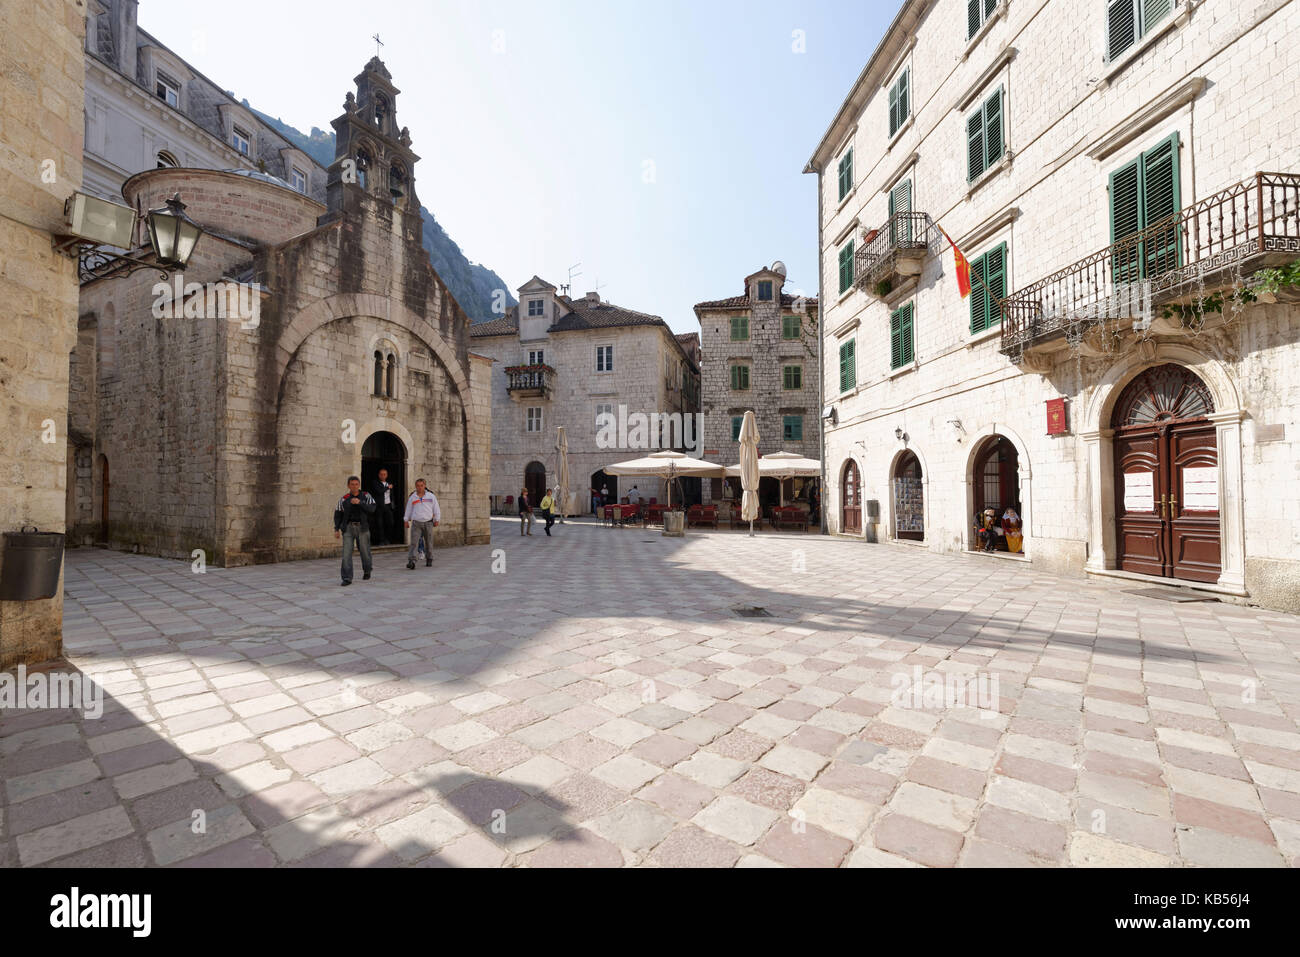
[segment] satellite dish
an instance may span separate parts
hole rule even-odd
[[[782,261],[778,260],[771,265],[771,271],[775,272],[783,277],[786,277],[788,273],[786,265]]]

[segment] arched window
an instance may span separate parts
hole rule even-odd
[[[404,168],[400,163],[394,162],[390,168],[389,175],[390,193],[394,203],[400,203],[406,194],[406,176]]]
[[[374,117],[375,125],[381,132],[388,132],[388,122],[391,112],[388,100],[381,92],[375,96]]]
[[[394,353],[388,353],[387,358],[385,390],[387,397],[394,398],[396,393],[396,377],[397,361]]]
[[[383,396],[385,383],[384,366],[384,359],[382,351],[376,350],[373,355],[373,383],[372,394],[378,396]]]
[[[359,148],[356,153],[355,160],[357,180],[358,183],[364,190],[367,186],[367,182],[368,172],[372,165],[372,160],[369,151],[364,148]]]
[[[166,150],[162,150],[158,152],[156,159],[157,161],[157,168],[176,168],[180,165],[175,156],[170,152]]]

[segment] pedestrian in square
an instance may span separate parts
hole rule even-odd
[[[551,529],[555,523],[555,517],[553,512],[555,501],[549,488],[541,501],[540,505],[541,513],[545,521],[545,531],[547,536],[551,538]]]
[[[370,580],[372,571],[372,563],[370,545],[369,516],[375,512],[376,503],[370,494],[361,490],[361,479],[355,475],[348,478],[348,491],[338,500],[334,514],[335,539],[342,539],[341,585],[346,586],[352,584],[353,574],[352,552],[355,544],[361,555],[363,571],[363,580]]]
[[[388,469],[380,468],[370,490],[376,505],[374,534],[376,547],[394,543],[395,519],[394,508],[396,504],[393,500],[394,486],[388,479]]]
[[[416,479],[415,490],[407,499],[404,514],[404,526],[412,530],[408,552],[407,569],[414,569],[416,565],[415,561],[418,547],[422,547],[426,560],[426,567],[432,567],[432,545],[433,529],[440,524],[440,508],[435,495],[427,489],[427,484],[424,479]]]
[[[519,499],[519,513],[521,521],[521,536],[525,534],[525,528],[527,535],[531,536],[532,532],[531,530],[533,523],[533,509],[530,503],[527,488],[523,488],[520,492]]]

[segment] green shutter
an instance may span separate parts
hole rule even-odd
[[[845,392],[853,388],[856,383],[855,340],[851,339],[840,345],[840,392]]]
[[[852,286],[854,278],[854,241],[851,240],[847,245],[840,250],[839,259],[840,293],[844,293]]]
[[[984,111],[982,107],[968,117],[967,126],[968,154],[968,182],[973,181],[985,167],[984,158]]]
[[[891,138],[898,129],[898,88],[896,84],[890,88],[889,95],[889,134]]]
[[[1142,210],[1143,228],[1149,228],[1179,211],[1179,179],[1178,175],[1179,135],[1175,134],[1142,155]],[[1175,222],[1143,242],[1143,275],[1149,278],[1179,266],[1178,236],[1180,230]]]
[[[785,316],[783,319],[783,339],[799,339],[801,335],[801,321],[799,317],[795,316]]]
[[[985,276],[989,289],[989,296],[986,329],[1000,324],[1002,316],[997,302],[1006,297],[1006,269],[1007,247],[1004,242],[986,255]]]
[[[912,362],[914,357],[913,336],[913,305],[909,303],[896,310],[891,316],[890,324],[891,340],[890,348],[891,360],[891,369],[898,369]]]
[[[986,289],[986,255],[971,262],[970,324],[970,330],[973,335],[979,333],[987,329],[988,303],[988,297]]]
[[[794,415],[792,416],[783,416],[783,437],[785,441],[802,441],[802,416]]]
[[[993,12],[996,8],[999,0],[985,0],[985,19],[987,19]]]
[[[992,167],[1003,154],[1004,149],[1003,136],[1003,91],[1001,87],[984,105],[984,170]]]
[[[737,416],[733,416],[731,420],[732,430],[732,441],[738,441],[743,421],[743,417]]]
[[[843,200],[851,190],[853,185],[853,177],[852,160],[853,152],[851,147],[848,152],[841,160],[839,164],[838,176],[839,188],[839,199]]]
[[[911,220],[905,220],[900,227],[893,219],[894,215],[912,212],[912,185],[909,177],[903,180],[891,189],[889,195],[890,239],[891,245],[896,245],[900,242],[910,242],[912,237]]]
[[[1140,231],[1142,227],[1141,157],[1112,173],[1110,179],[1110,208],[1111,242],[1115,244]],[[1125,282],[1137,280],[1140,274],[1139,263],[1140,257],[1136,244],[1115,255],[1112,264],[1115,282]]]
[[[968,0],[968,32],[967,36],[968,40],[972,38],[982,24],[984,18],[982,14],[982,8],[985,0]]]
[[[910,114],[910,106],[909,102],[910,90],[910,67],[905,69],[899,81],[900,88],[899,99],[899,126],[901,127]]]
[[[909,115],[909,76],[910,68],[904,70],[889,92],[889,134],[891,138],[901,127]]]
[[[1138,37],[1137,0],[1108,0],[1107,17],[1107,50],[1106,57],[1108,61],[1114,60],[1135,43]]]
[[[1170,13],[1173,6],[1173,0],[1141,0],[1141,35],[1148,33],[1154,25]]]

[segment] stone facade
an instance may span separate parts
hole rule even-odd
[[[699,411],[699,370],[688,349],[660,318],[602,302],[595,292],[577,300],[561,294],[553,285],[535,277],[518,290],[520,302],[501,319],[471,327],[474,351],[491,358],[492,450],[491,492],[503,511],[507,495],[517,500],[530,464],[544,468],[545,488],[557,485],[557,426],[565,427],[569,450],[570,485],[566,514],[590,514],[593,475],[609,464],[647,454],[655,448],[602,448],[598,443],[597,414],[604,409],[618,418],[621,406],[628,415],[658,413],[689,415]],[[533,359],[553,369],[544,395],[533,389],[512,389],[508,369],[529,364]],[[666,482],[657,479],[623,477],[607,484],[623,498],[634,483],[645,497],[666,501]],[[533,429],[529,431],[529,409],[534,409]]]
[[[327,206],[262,173],[160,168],[131,177],[122,189],[129,202],[149,208],[180,191],[191,217],[206,230],[183,277],[161,285],[148,273],[83,287],[83,336],[73,359],[75,389],[95,398],[73,412],[78,433],[86,437],[89,479],[77,497],[78,541],[101,539],[115,546],[188,559],[197,548],[214,564],[226,565],[325,556],[336,552],[331,513],[349,474],[368,475],[382,457],[400,491],[409,491],[422,476],[438,496],[444,514],[434,539],[444,546],[488,541],[486,464],[491,433],[485,376],[468,352],[468,320],[430,265],[423,249],[409,133],[396,125],[397,90],[377,57],[366,65],[335,124],[338,158],[328,171]],[[255,285],[257,316],[231,308],[223,318],[190,292],[176,315],[159,314],[159,305],[176,283],[210,285],[251,302]]]
[[[952,252],[936,230],[929,230],[917,275],[898,270],[888,291],[858,281],[841,290],[840,254],[852,240],[860,250],[869,231],[888,227],[902,184],[910,184],[910,208],[942,226],[972,262],[1005,244],[1005,292],[1010,295],[1112,243],[1109,177],[1176,136],[1173,175],[1182,208],[1254,178],[1257,171],[1300,172],[1300,122],[1290,105],[1300,78],[1300,64],[1290,52],[1300,38],[1300,5],[1274,0],[1219,4],[1180,0],[1108,59],[1107,3],[1001,2],[971,33],[964,0],[907,0],[807,167],[819,176],[823,304],[824,390],[835,417],[825,428],[826,510],[832,531],[845,531],[842,477],[850,459],[861,469],[864,505],[860,536],[897,539],[893,486],[899,462],[908,450],[921,460],[925,547],[939,552],[972,549],[977,459],[996,435],[1008,439],[1019,457],[1013,492],[1025,523],[1025,558],[1048,569],[1118,575],[1113,412],[1122,389],[1144,370],[1169,362],[1190,369],[1211,392],[1216,436],[1221,575],[1207,586],[1264,605],[1300,611],[1300,508],[1289,494],[1300,458],[1300,308],[1281,294],[1276,303],[1231,306],[1199,328],[1163,318],[1157,306],[1151,328],[1134,330],[1132,319],[1087,333],[1005,350],[999,312],[991,328],[979,329],[957,291]],[[971,178],[971,123],[1001,147],[997,160]],[[895,353],[890,335],[911,307],[912,356]],[[910,102],[891,134],[891,98],[906,71]],[[1049,436],[1045,403],[1065,399],[1067,430]],[[1000,93],[1000,123],[995,132],[975,114]],[[841,379],[840,350],[852,342],[849,380]]]
[[[704,358],[702,373],[702,404],[705,433],[705,459],[729,466],[740,460],[735,421],[751,409],[755,412],[760,438],[760,454],[784,450],[817,460],[820,456],[820,418],[817,353],[818,299],[782,291],[787,277],[780,263],[772,269],[761,269],[744,279],[744,295],[696,304],[694,310],[700,325],[701,348]],[[710,500],[721,495],[721,479],[704,484]],[[735,367],[744,368],[747,379],[736,379]],[[794,433],[787,437],[787,423]]]
[[[0,298],[6,305],[0,316],[0,398],[6,410],[0,429],[0,532],[17,532],[27,525],[49,533],[65,531],[65,473],[70,459],[66,428],[68,405],[68,356],[77,341],[77,277],[75,261],[52,250],[54,236],[64,233],[64,200],[82,184],[83,94],[82,49],[86,8],[76,0],[36,0],[35,4],[7,6],[0,22],[0,119],[5,147],[0,153],[5,185],[0,201]],[[57,658],[62,648],[62,584],[52,599],[23,602],[0,602],[0,669]],[[0,546],[0,576],[4,575],[5,549]]]

